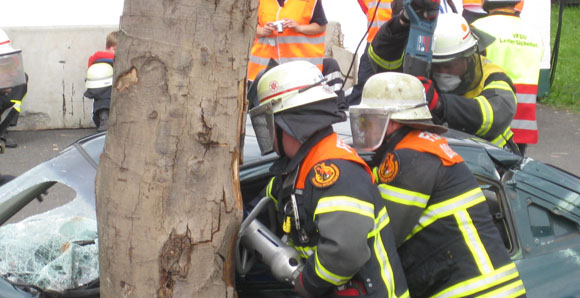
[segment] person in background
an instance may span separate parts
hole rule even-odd
[[[107,130],[112,89],[113,65],[118,37],[118,31],[113,31],[108,34],[106,38],[106,47],[105,51],[96,51],[89,59],[89,67],[87,71],[86,82],[86,89],[84,96],[93,100],[93,114],[92,118],[98,132]]]
[[[93,55],[89,57],[88,64],[89,67],[95,63],[104,62],[108,63],[112,65],[114,60],[116,50],[118,41],[118,31],[114,31],[107,34],[106,38],[105,51],[96,51]]]
[[[315,65],[305,61],[295,61],[279,65],[265,72],[259,80],[255,106],[249,113],[262,155],[275,151],[281,158],[269,169],[274,176],[266,188],[265,194],[272,199],[278,211],[277,221],[289,244],[293,246],[306,262],[291,275],[295,289],[301,297],[339,297],[346,296],[369,297],[409,297],[404,275],[397,254],[386,208],[375,185],[371,170],[353,148],[344,143],[333,130],[332,124],[343,121],[343,113],[338,110],[336,102],[337,95],[325,84],[323,75]]]
[[[536,104],[541,61],[543,54],[543,43],[538,33],[529,29],[519,17],[517,6],[524,2],[519,0],[483,0],[483,7],[490,15],[479,19],[471,24],[496,38],[494,42],[486,48],[486,57],[503,68],[511,79],[516,89],[517,105],[517,110],[511,125],[514,135],[514,140],[523,155],[527,149],[528,144],[538,144],[538,131],[536,115]]]
[[[454,13],[446,13],[438,16],[434,36],[432,62],[430,74],[431,79],[423,78],[434,123],[441,124],[446,123],[451,128],[475,135],[497,146],[519,154],[519,150],[514,142],[510,124],[515,114],[517,101],[514,93],[515,89],[511,80],[502,68],[479,54],[494,40],[490,35],[476,29],[471,29],[463,17]],[[369,55],[376,72],[394,71],[403,72],[403,59],[409,32],[409,23],[405,19],[404,14],[400,14],[382,27],[369,48]],[[417,7],[419,16],[426,9],[438,9],[438,7]]]
[[[360,58],[357,76],[357,82],[346,97],[346,101],[348,105],[355,105],[360,103],[362,91],[364,85],[366,81],[374,72],[367,53],[369,44],[370,44],[378,32],[381,26],[390,20],[393,14],[393,6],[399,2],[399,10],[402,5],[402,0],[363,0],[359,0],[359,4],[361,7],[367,18],[368,31],[366,40],[367,40],[366,46],[364,51]],[[394,12],[397,13],[398,9]]]
[[[463,10],[462,15],[466,20],[469,24],[470,24],[474,21],[486,15],[487,14],[482,8],[482,0],[463,0]]]
[[[323,60],[325,48],[325,35],[327,20],[320,0],[259,0],[258,7],[258,22],[255,36],[249,59],[247,78],[250,86],[262,69],[267,68],[270,59],[274,59],[279,64],[300,60],[308,61],[314,64],[322,71]]]
[[[323,62],[323,68],[322,73],[326,80],[326,84],[337,94],[337,105],[340,110],[346,110],[348,107],[342,87],[344,83],[344,77],[341,70],[337,60],[333,58],[324,57]]]
[[[0,29],[0,153],[4,152],[6,148],[13,148],[17,147],[17,143],[7,135],[7,129],[11,126],[16,126],[21,109],[22,102],[27,92],[28,76],[24,71],[22,56],[22,51],[19,49],[14,49],[8,36],[4,30]]]
[[[455,152],[441,135],[448,130],[432,122],[422,82],[412,75],[394,72],[375,74],[365,84],[360,105],[350,107],[350,119],[355,149],[376,152],[369,164],[372,168],[382,197],[386,204],[411,297],[525,297],[526,291],[515,264],[511,260],[498,230],[494,224],[484,195],[475,178],[460,155]]]

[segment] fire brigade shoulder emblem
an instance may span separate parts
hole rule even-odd
[[[331,163],[327,165],[324,162],[317,164],[313,167],[315,176],[312,178],[312,182],[316,187],[323,188],[328,187],[334,184],[338,180],[340,173],[339,169],[335,164]]]
[[[379,167],[378,172],[378,176],[381,183],[388,183],[394,180],[398,173],[399,169],[399,160],[395,153],[389,152],[386,156],[384,160]]]

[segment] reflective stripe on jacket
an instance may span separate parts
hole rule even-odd
[[[459,98],[446,94],[440,95],[445,98],[445,117],[450,127],[473,133],[478,136],[489,141],[500,148],[505,146],[506,144],[513,136],[510,126],[516,111],[517,100],[513,90],[512,84],[502,68],[492,62],[484,57],[481,57],[481,63],[483,71],[482,78],[478,86],[464,94]]]
[[[407,287],[390,226],[390,220],[377,188],[374,184],[370,169],[354,150],[339,139],[336,133],[330,133],[311,146],[302,158],[293,191],[295,195],[301,220],[301,228],[308,237],[301,237],[293,220],[289,235],[293,245],[306,260],[302,276],[305,289],[314,296],[328,295],[339,286],[344,285],[352,279],[360,281],[364,286],[368,297],[409,297]],[[276,195],[269,194],[270,198],[277,197],[278,210],[284,209],[288,201],[287,194],[277,181],[267,188]],[[319,185],[320,181],[327,181],[328,185]],[[302,157],[297,155],[293,159]]]
[[[424,132],[406,127],[392,135],[389,140],[378,149],[376,157],[373,161],[374,170],[377,174],[380,192],[387,205],[396,240],[399,247],[398,251],[405,271],[411,297],[473,297],[481,295],[485,297],[517,297],[525,295],[525,290],[516,267],[509,256],[497,229],[493,223],[485,198],[474,177],[458,154],[451,149],[443,138],[435,134]]]
[[[371,43],[378,32],[381,26],[387,22],[392,18],[392,0],[366,0],[366,3],[368,10],[366,14],[367,16],[367,27],[369,27],[369,31],[367,37],[367,42]]]
[[[485,58],[481,57],[482,78],[478,85],[464,94],[440,93],[439,100],[442,104],[442,110],[436,114],[434,121],[440,123],[447,123],[450,128],[476,135],[489,141],[499,147],[504,147],[513,136],[510,126],[516,111],[517,101],[511,81],[503,69]],[[399,22],[399,16],[395,16],[387,25],[382,27],[368,49],[368,55],[376,72],[393,71],[402,72],[402,67],[409,30],[409,26],[401,26]]]
[[[536,117],[536,101],[541,60],[543,55],[543,46],[542,41],[537,34],[526,27],[519,17],[513,15],[497,14],[476,20],[473,25],[497,38],[491,45],[486,48],[486,57],[503,68],[511,79],[516,89],[516,94],[518,103],[517,110],[511,125],[514,135],[514,141],[517,143],[536,144],[538,140],[538,131]]]
[[[247,79],[253,81],[261,70],[266,68],[270,59],[275,59],[280,63],[284,63],[297,60],[305,60],[317,65],[322,72],[322,62],[324,56],[325,36],[325,32],[314,35],[308,35],[300,33],[286,27],[282,33],[275,31],[271,36],[255,37],[248,64],[248,72]],[[282,8],[280,7],[277,0],[260,0],[258,10],[258,24],[263,27],[268,23],[286,18],[295,20],[300,25],[305,25],[310,24],[315,5],[318,0],[287,0]]]

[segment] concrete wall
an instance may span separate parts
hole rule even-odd
[[[82,97],[85,90],[84,80],[88,66],[88,59],[95,51],[104,50],[106,37],[109,32],[117,30],[118,26],[88,27],[72,27],[3,27],[11,39],[14,47],[22,49],[25,70],[29,76],[28,92],[22,103],[22,110],[17,126],[11,129],[22,130],[95,127],[92,121],[92,100]]]
[[[25,70],[29,76],[28,93],[23,101],[21,114],[17,126],[10,129],[15,130],[29,130],[94,127],[92,120],[92,100],[84,97],[85,88],[84,80],[88,66],[88,59],[95,51],[104,50],[106,37],[109,32],[117,30],[119,26],[88,26],[84,27],[76,26],[68,27],[3,27],[11,39],[14,47],[22,49]],[[343,74],[348,70],[353,54],[343,48],[343,37],[339,23],[330,22],[327,29],[327,56],[334,57],[339,61]],[[345,90],[352,85],[352,80],[348,81]],[[356,72],[351,71],[350,78],[356,77]]]

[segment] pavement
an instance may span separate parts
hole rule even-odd
[[[580,177],[580,123],[580,115],[538,104],[538,125],[540,129],[539,143],[528,147],[527,155],[532,158],[556,166]],[[59,152],[78,139],[96,133],[96,128],[84,129],[47,130],[39,131],[17,131],[9,132],[9,137],[13,138],[18,143],[18,147],[13,149],[7,148],[6,154],[0,155],[0,174],[17,176],[32,168],[38,164],[56,156]],[[56,185],[50,189],[45,201],[51,203],[34,203],[27,206],[23,215],[10,220],[14,221],[34,213],[49,210],[74,198],[74,191],[66,186],[62,185]]]

